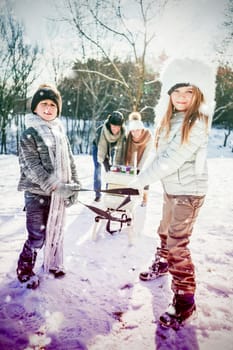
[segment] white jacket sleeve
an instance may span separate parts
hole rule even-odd
[[[162,179],[178,170],[185,162],[190,160],[200,147],[207,142],[207,133],[206,126],[204,121],[197,120],[195,124],[192,128],[190,133],[188,142],[181,144],[181,127],[179,127],[177,131],[173,136],[168,142],[167,146],[164,151],[158,152],[148,167],[142,170],[138,176],[138,180],[142,186],[148,185]]]

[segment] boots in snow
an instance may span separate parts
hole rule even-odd
[[[63,269],[50,269],[49,272],[56,278],[60,278],[64,277],[66,273],[65,272]]]
[[[160,252],[160,248],[157,248],[157,252],[155,258],[155,260],[151,263],[153,264],[149,267],[148,271],[142,272],[139,274],[139,278],[143,281],[151,281],[155,279],[168,273],[168,263],[165,261],[161,261],[161,258],[159,254]]]
[[[166,312],[162,315],[161,316],[159,321],[161,326],[165,328],[172,328],[175,330],[177,330],[187,322],[194,313],[196,309],[196,307],[193,294],[182,294],[184,295],[175,294],[173,300],[172,304],[170,304]]]
[[[37,283],[39,282],[35,282],[29,283],[31,279],[36,281],[37,279],[33,270],[35,263],[37,255],[37,254],[36,250],[31,248],[28,243],[29,242],[26,242],[20,255],[18,262],[17,271],[16,269],[18,279],[21,283],[25,283],[28,282],[27,284],[28,288],[35,288],[35,285],[39,284]]]

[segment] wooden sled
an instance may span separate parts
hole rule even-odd
[[[92,237],[93,241],[97,239],[98,233],[100,230],[100,226],[101,222],[105,221],[105,229],[109,234],[120,233],[124,225],[126,225],[129,244],[132,244],[135,232],[133,222],[134,224],[134,217],[135,209],[138,204],[141,197],[139,194],[133,196],[125,194],[121,194],[105,193],[103,196],[103,205],[105,208],[105,212],[109,215],[101,215],[101,213],[95,217],[95,223],[93,228]],[[111,189],[128,188],[130,182],[133,178],[133,174],[113,171],[108,171],[105,176],[105,181],[107,185],[107,189]]]

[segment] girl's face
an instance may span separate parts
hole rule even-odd
[[[135,130],[131,130],[132,138],[137,141],[139,138],[140,140],[140,138],[142,134],[142,129],[137,129]]]
[[[35,113],[43,119],[47,121],[49,121],[54,120],[57,116],[57,106],[52,100],[48,99],[47,100],[43,100],[40,102],[39,102],[34,111]]]
[[[193,98],[193,90],[192,86],[185,86],[176,89],[170,94],[172,103],[176,110],[181,112],[181,111],[185,112],[191,105]]]

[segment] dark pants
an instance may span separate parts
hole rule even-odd
[[[92,154],[94,165],[94,190],[96,194],[96,197],[100,198],[101,197],[101,193],[99,192],[101,188],[101,164],[98,162],[97,157],[98,148],[97,147],[94,143],[92,149]]]
[[[94,166],[94,190],[96,194],[96,197],[99,198],[101,197],[101,192],[100,192],[102,184],[101,179],[101,170],[102,166],[101,163],[98,162],[97,153],[98,155],[98,149],[97,145],[93,143],[92,150],[92,154]],[[106,172],[109,171],[110,168],[108,159],[105,159],[104,163],[103,164]]]
[[[188,248],[189,240],[193,230],[193,227],[200,209],[204,201],[204,196],[195,196],[187,195],[189,196],[182,195],[176,196],[164,194],[164,199],[162,219],[158,231],[159,237],[160,235],[161,247],[160,256],[168,260],[169,271],[172,276],[172,289],[174,293],[189,293],[194,294],[196,288],[195,275],[195,271],[190,252]]]
[[[18,268],[26,272],[31,272],[35,264],[36,257],[36,253],[37,249],[42,248],[45,242],[46,228],[49,212],[51,200],[51,196],[45,196],[31,193],[27,191],[25,193],[26,224],[26,226],[28,233],[28,237],[24,244],[22,251],[19,257],[18,264]]]

